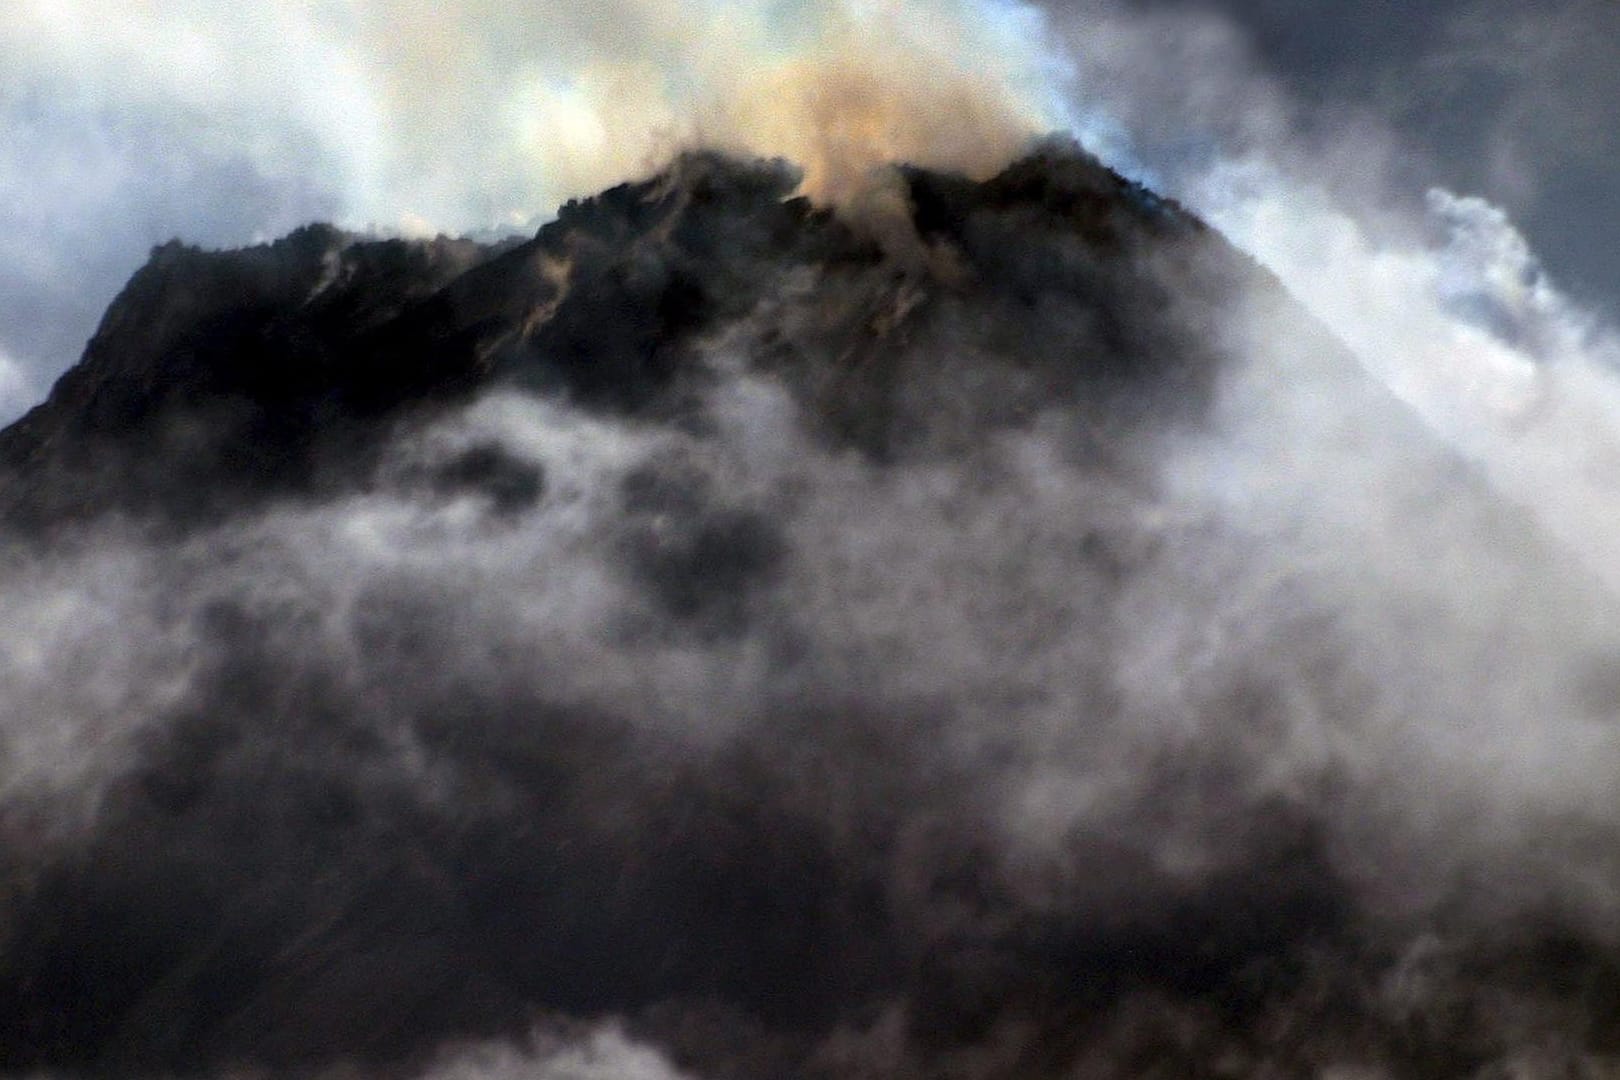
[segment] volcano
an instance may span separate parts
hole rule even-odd
[[[601,1077],[1559,1077],[1620,1075],[1620,687],[1610,671],[1620,612],[1592,575],[1377,382],[1260,267],[1200,220],[1070,144],[1051,142],[985,180],[896,166],[836,210],[800,198],[792,165],[693,152],[656,176],[568,204],[531,240],[374,240],[318,225],[243,251],[156,248],[46,401],[0,435],[6,640],[0,682],[0,1069],[15,1076]]]

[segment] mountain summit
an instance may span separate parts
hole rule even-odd
[[[311,225],[270,246],[208,253],[171,243],[159,248],[114,303],[84,355],[43,404],[0,438],[0,458],[25,478],[26,493],[8,493],[19,515],[46,523],[116,509],[211,521],[244,501],[360,479],[365,470],[345,458],[376,444],[379,425],[502,385],[558,394],[584,408],[667,421],[694,417],[700,387],[718,375],[702,355],[720,336],[748,334],[747,366],[792,385],[829,438],[883,456],[938,425],[901,398],[952,376],[948,370],[907,370],[923,352],[1003,356],[1015,332],[1019,389],[979,402],[1007,422],[1062,399],[1138,397],[1137,406],[1192,410],[1216,364],[1173,319],[1174,298],[1215,306],[1256,273],[1197,221],[1075,149],[1053,146],[983,184],[918,170],[898,170],[852,223],[791,196],[798,176],[788,164],[689,154],[663,175],[569,204],[530,242],[368,240]],[[1074,363],[1075,337],[1083,334],[1086,356]],[[842,355],[827,365],[819,354],[832,344]],[[973,364],[975,380],[993,370],[989,362]]]
[[[704,153],[562,209],[531,241],[370,240],[318,225],[240,252],[158,247],[46,402],[0,435],[0,552],[7,644],[0,656],[0,1071],[17,1076],[560,1078],[1601,1077],[1620,1069],[1620,773],[1613,599],[1380,386],[1259,267],[1193,216],[1068,145],[1049,143],[988,180],[896,167],[835,212],[797,197],[793,167]]]

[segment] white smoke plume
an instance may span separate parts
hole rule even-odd
[[[534,5],[501,0],[462,0],[456,4],[280,0],[243,12],[214,4],[136,5],[88,0],[33,0],[9,7],[0,21],[0,49],[16,96],[28,90],[76,100],[85,113],[108,106],[149,109],[181,139],[227,146],[266,175],[303,174],[338,194],[340,224],[457,231],[530,221],[564,200],[648,171],[694,141],[765,155],[783,155],[804,165],[810,189],[834,196],[874,165],[897,159],[980,172],[994,167],[1054,119],[1042,110],[1035,16],[1026,9],[948,0],[766,4],[719,0],[696,4],[635,0],[583,5]]]

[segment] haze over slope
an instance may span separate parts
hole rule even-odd
[[[1256,265],[1195,219],[1072,147],[1050,145],[982,183],[929,169],[894,169],[835,214],[796,197],[791,167],[704,154],[567,208],[525,244],[367,240],[319,226],[244,252],[158,249],[49,402],[1,435],[6,644],[0,662],[0,1065],[17,1074],[503,1077],[1608,1076],[1620,1065],[1620,764],[1613,601],[1575,560],[1374,381]]]

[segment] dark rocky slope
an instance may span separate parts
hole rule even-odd
[[[703,376],[692,347],[759,308],[798,273],[818,274],[816,324],[798,329],[814,341],[775,340],[757,363],[777,365],[817,400],[830,433],[880,455],[907,436],[884,395],[899,374],[852,354],[839,371],[814,371],[801,355],[830,340],[858,353],[945,316],[976,334],[1019,337],[981,344],[1018,351],[1033,380],[1007,415],[1026,415],[1049,395],[1108,384],[1167,399],[1185,392],[1191,408],[1215,364],[1163,315],[1173,291],[1192,304],[1218,306],[1256,273],[1234,251],[1211,241],[1197,222],[1083,157],[1056,152],[1027,160],[984,186],[916,170],[903,174],[917,233],[883,242],[790,194],[797,181],[787,166],[689,156],[671,174],[567,205],[531,242],[487,247],[467,241],[370,241],[314,225],[266,247],[208,253],[173,243],[158,248],[112,306],[84,355],[41,406],[0,435],[0,458],[18,478],[5,493],[13,519],[49,526],[115,509],[182,520],[209,520],[272,493],[311,493],[362,481],[381,426],[504,380],[566,396],[584,406],[674,418]],[[1079,365],[1067,349],[1070,326],[1094,323],[1097,344]],[[1179,263],[1171,280],[1155,262],[1166,255]]]
[[[609,1018],[696,1077],[1606,1076],[1620,1060],[1620,958],[1608,919],[1620,881],[1617,815],[1592,797],[1612,776],[1611,607],[1583,575],[1383,392],[1250,261],[1189,215],[1070,148],[1051,147],[983,183],[909,169],[842,216],[793,198],[788,168],[705,155],[575,204],[526,243],[369,241],[318,226],[243,252],[160,247],[113,306],[79,366],[0,440],[13,649],[0,680],[0,1067],[20,1075],[520,1075],[444,1059],[462,1040],[512,1038],[538,1055],[521,1075],[575,1076],[540,1053]],[[1542,765],[1497,759],[1514,724],[1541,731]]]

